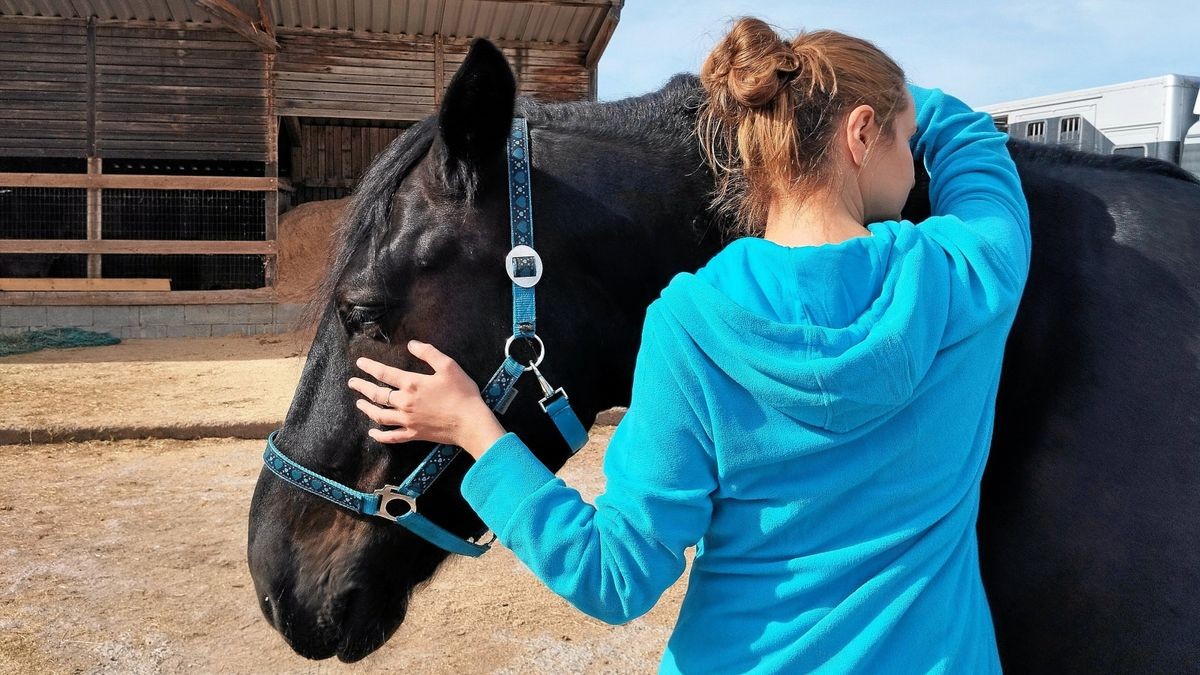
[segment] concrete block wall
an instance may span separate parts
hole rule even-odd
[[[303,304],[246,303],[241,304],[89,306],[0,306],[0,334],[18,333],[24,331],[60,327],[72,327],[109,333],[120,338],[215,337],[230,335],[248,335],[285,332],[293,329]]]

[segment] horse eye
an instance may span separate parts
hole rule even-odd
[[[337,309],[343,325],[349,333],[354,334],[359,333],[370,334],[374,337],[380,337],[386,341],[386,333],[383,325],[386,315],[386,308],[382,305],[373,305],[357,304],[347,301],[339,302]]]

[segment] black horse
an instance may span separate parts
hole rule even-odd
[[[1200,605],[1192,594],[1200,582],[1200,323],[1200,184],[1176,167],[1153,160],[1095,156],[1011,142],[1031,207],[1034,252],[1029,281],[1006,351],[990,462],[984,479],[979,525],[982,570],[1006,668],[1014,672],[1179,671],[1200,665]],[[511,285],[501,263],[509,247],[505,138],[514,113],[529,118],[537,247],[547,266],[537,291],[539,330],[548,350],[542,371],[567,391],[585,426],[602,410],[627,403],[644,310],[675,273],[701,267],[722,245],[722,227],[705,208],[714,179],[703,163],[691,128],[703,93],[695,76],[678,75],[658,92],[610,103],[543,104],[516,96],[513,74],[500,51],[478,39],[453,79],[438,113],[414,126],[377,157],[362,178],[342,228],[342,244],[311,314],[318,327],[305,369],[277,442],[282,452],[331,478],[366,491],[404,478],[429,449],[427,442],[385,447],[371,440],[346,382],[359,355],[429,373],[403,346],[409,337],[431,342],[456,359],[481,385],[497,366],[511,328]],[[384,643],[402,623],[414,587],[432,576],[447,554],[397,526],[353,515],[263,472],[250,511],[248,558],[263,613],[298,653],[311,658],[361,659]],[[460,536],[478,535],[485,528],[458,493],[469,458],[459,458],[425,496],[421,511]],[[554,471],[565,463],[569,450],[526,390],[500,418]],[[916,223],[929,215],[926,177],[915,189],[903,215]]]

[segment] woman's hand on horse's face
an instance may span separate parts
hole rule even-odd
[[[462,447],[476,458],[505,432],[481,397],[478,387],[454,360],[431,345],[413,340],[408,343],[408,350],[431,367],[435,373],[427,375],[395,368],[364,357],[355,361],[358,367],[386,386],[382,386],[358,377],[351,377],[347,385],[367,398],[356,401],[356,406],[377,424],[396,428],[391,430],[369,429],[369,436],[383,444],[422,440]]]

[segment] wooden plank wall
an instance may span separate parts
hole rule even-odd
[[[534,46],[516,46],[502,45],[501,50],[508,59],[516,74],[520,94],[547,101],[576,101],[590,99],[590,73],[583,63],[587,49],[574,49],[563,46],[540,45]],[[459,39],[447,39],[444,44],[444,81],[448,84],[466,56],[470,41]]]
[[[403,129],[393,127],[340,125],[336,124],[306,124],[301,125],[301,152],[295,153],[300,162],[293,169],[291,178],[294,183],[315,187],[351,188],[376,155],[383,151],[389,143],[402,133]]]
[[[434,62],[435,58],[433,41],[381,34],[322,32],[278,29],[279,51],[276,58],[276,96],[279,115],[373,119],[418,120],[429,114],[433,108]]]
[[[173,29],[102,23],[97,28],[96,62],[97,78],[97,154],[108,157],[228,159],[270,161],[269,89],[266,56],[254,45],[233,32],[220,29]]]
[[[51,157],[84,157],[87,153],[88,127],[88,70],[86,21],[45,20],[5,17],[0,19],[0,111],[3,121],[0,125],[0,156]]]
[[[469,48],[468,39],[283,29],[276,32],[280,47],[276,63],[276,93],[279,115],[368,119],[419,120],[432,113],[441,93],[434,90],[450,81]],[[580,46],[539,45],[535,46],[500,44],[515,70],[521,93],[550,101],[587,100],[591,94],[591,74],[584,64],[586,49]]]

